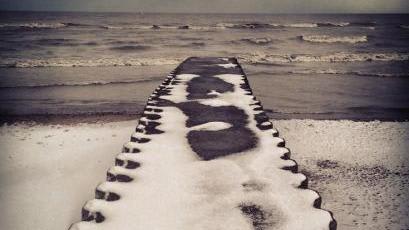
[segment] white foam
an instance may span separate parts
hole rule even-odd
[[[350,23],[348,22],[332,22],[328,23],[328,24],[336,26],[343,27],[350,25]]]
[[[218,26],[200,26],[192,25],[194,26],[189,26],[189,29],[203,31],[211,31],[225,29],[224,27]]]
[[[295,74],[321,74],[342,75],[352,75],[363,76],[382,77],[408,77],[409,73],[399,72],[401,73],[390,73],[374,72],[354,71],[349,71],[333,69],[329,68],[330,69],[313,69],[293,70],[286,73]]]
[[[253,38],[241,39],[247,41],[248,41],[255,44],[267,44],[272,42],[273,40],[271,38],[265,37],[263,38]]]
[[[62,23],[50,23],[36,22],[33,22],[29,23],[8,23],[0,24],[0,28],[7,27],[12,27],[29,28],[33,28],[31,29],[37,28],[41,29],[50,28],[58,28],[65,27],[66,25]]]
[[[236,25],[232,23],[218,23],[217,22],[216,27],[223,29],[230,28],[232,28]]]
[[[345,74],[348,72],[333,69],[329,68],[330,69],[313,69],[297,70],[293,70],[288,73],[299,74]]]
[[[318,27],[318,24],[314,23],[295,23],[293,24],[289,24],[283,25],[286,27],[301,28],[311,28]]]
[[[358,43],[367,42],[367,36],[338,36],[320,35],[305,35],[301,36],[302,40],[310,42],[321,43],[353,43],[351,44]]]
[[[304,63],[313,62],[354,62],[377,61],[404,61],[409,60],[409,53],[351,53],[339,52],[341,53],[327,54],[318,55],[306,54],[296,54],[298,55],[282,54],[284,55],[275,54],[255,53],[247,55],[242,55],[238,58],[246,63],[263,64],[283,63],[300,62]]]
[[[281,27],[300,28],[309,28],[318,27],[318,24],[316,23],[298,23],[284,24],[274,23],[266,24],[262,24],[254,23],[256,24],[248,23],[235,24],[231,23],[219,23],[215,26],[217,27],[226,28],[234,28],[253,29],[258,27],[256,26],[260,26],[265,28],[269,27],[267,26],[274,27]]]
[[[4,59],[0,60],[0,67],[14,67],[19,68],[42,67],[86,67],[109,66],[145,66],[168,65],[175,65],[179,63],[183,58],[173,58],[139,57],[141,58],[133,57],[117,57],[105,56],[107,57],[91,58],[59,58],[37,59]]]
[[[152,26],[144,25],[129,25],[119,26],[109,25],[105,25],[101,27],[104,27],[102,28],[109,29],[114,29],[118,30],[127,29],[142,29],[140,30],[152,29]]]

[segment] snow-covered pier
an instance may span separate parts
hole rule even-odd
[[[290,159],[290,153],[265,113],[260,103],[253,95],[245,74],[235,58],[198,58],[194,57],[186,60],[170,74],[149,98],[143,114],[129,142],[124,145],[122,152],[116,156],[115,165],[107,171],[107,181],[96,187],[95,199],[86,202],[82,211],[82,221],[71,226],[71,230],[99,229],[97,230],[128,229],[180,230],[211,229],[257,230],[272,229],[306,230],[329,229],[336,229],[336,223],[331,213],[321,208],[321,199],[317,192],[307,188],[308,184],[306,176],[297,172],[297,163]]]

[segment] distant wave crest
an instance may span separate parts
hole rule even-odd
[[[145,66],[168,65],[176,65],[184,59],[182,58],[137,58],[129,57],[131,58],[123,57],[106,57],[104,58],[89,59],[81,58],[83,59],[71,58],[60,58],[38,59],[6,59],[0,60],[0,67],[19,68],[42,67],[86,67],[109,66]]]
[[[289,28],[304,28],[327,27],[342,27],[349,26],[372,27],[376,26],[374,22],[302,22],[282,24],[280,23],[245,22],[241,23],[227,23],[223,22],[211,25],[199,25],[177,24],[166,25],[154,24],[150,25],[146,24],[89,24],[70,22],[29,22],[25,23],[6,23],[0,24],[0,28],[10,29],[54,29],[66,27],[67,28],[89,28],[115,30],[133,30],[162,29],[166,30],[175,29],[181,30],[182,29],[194,30],[211,31],[222,29],[246,29]]]
[[[320,26],[316,23],[295,23],[293,24],[277,25],[275,25],[279,27],[281,26],[286,27],[301,28],[312,28]],[[272,25],[274,25],[273,23]]]
[[[301,62],[305,63],[310,62],[357,62],[380,61],[409,61],[409,53],[346,53],[342,52],[340,53],[320,55],[303,54],[281,55],[277,55],[258,53],[246,55],[242,55],[239,59],[246,63],[255,64],[267,64]]]
[[[348,26],[351,24],[348,22],[326,22],[322,23],[318,23],[316,24],[320,27],[343,27]]]
[[[311,22],[289,23],[285,24],[277,23],[264,23],[255,22],[251,23],[219,23],[215,26],[223,28],[240,29],[248,29],[271,28],[305,28],[328,27],[336,27],[357,26],[366,27],[371,26],[375,26],[375,23],[367,22],[358,23],[342,22]]]
[[[368,40],[367,36],[363,35],[364,36],[338,36],[318,35],[303,35],[299,37],[301,38],[301,40],[309,42],[318,43],[358,43],[367,42]]]
[[[289,74],[304,74],[308,75],[313,74],[320,74],[341,75],[354,75],[358,76],[377,77],[409,77],[409,73],[385,73],[377,72],[379,73],[373,72],[353,71],[346,71],[333,69],[329,68],[331,69],[315,69],[295,70],[287,72]]]
[[[286,24],[266,23],[261,23],[255,22],[253,23],[226,23],[219,23],[215,26],[222,28],[235,29],[257,29],[276,28],[283,28],[287,27],[300,28],[309,28],[316,27],[319,25],[315,23],[302,23]]]
[[[265,45],[273,42],[273,39],[266,37],[262,37],[264,38],[244,38],[240,40],[242,41],[253,44],[260,45]]]
[[[34,29],[52,29],[64,27],[67,26],[63,23],[47,23],[37,22],[34,22],[30,23],[8,23],[0,24],[0,28],[13,28]]]

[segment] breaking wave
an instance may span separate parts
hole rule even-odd
[[[154,26],[142,25],[125,25],[121,26],[107,25],[101,25],[100,28],[105,29],[120,30],[124,30],[141,29],[154,29]]]
[[[251,44],[261,45],[265,45],[273,42],[273,39],[266,37],[262,38],[245,38],[240,40]]]
[[[19,68],[42,67],[87,67],[110,66],[147,66],[170,65],[176,65],[183,61],[184,57],[166,58],[146,58],[124,57],[103,57],[99,58],[59,58],[37,59],[4,59],[0,60],[0,68]],[[289,63],[327,62],[359,62],[382,61],[409,61],[409,53],[338,53],[321,55],[301,54],[284,54],[280,55],[276,54],[265,54],[259,53],[239,55],[239,59],[244,63],[253,64],[264,64]]]
[[[318,43],[358,43],[367,42],[368,40],[367,36],[338,36],[318,35],[303,35],[299,37],[301,38],[301,40],[309,42]]]
[[[261,71],[252,73],[252,75],[284,75],[291,74],[312,75],[318,75],[322,74],[338,76],[349,75],[359,76],[372,77],[381,77],[379,78],[388,77],[405,78],[409,78],[409,72],[405,73],[404,72],[396,73],[373,72],[355,71],[349,71],[333,69],[329,68],[330,69],[302,69],[286,71]]]
[[[123,57],[107,57],[103,58],[89,59],[65,58],[60,58],[38,59],[6,59],[0,60],[0,68],[19,68],[42,67],[87,67],[110,66],[147,66],[170,65],[176,65],[184,59],[182,58],[137,58],[129,57],[131,58]]]
[[[54,29],[66,27],[69,28],[90,28],[114,30],[132,30],[163,29],[167,30],[172,29],[182,29],[195,30],[212,31],[220,29],[252,29],[275,28],[303,28],[326,27],[341,27],[350,26],[373,27],[377,24],[373,22],[306,22],[282,24],[278,23],[265,23],[257,22],[235,23],[224,23],[224,22],[211,25],[190,25],[186,24],[170,25],[151,24],[153,25],[143,24],[121,24],[117,25],[103,24],[89,24],[69,22],[31,22],[27,23],[6,23],[0,24],[0,28],[13,29]]]
[[[348,22],[325,22],[323,23],[317,23],[318,27],[343,27],[348,26],[351,24]]]
[[[357,71],[346,71],[331,69],[320,69],[316,70],[310,69],[306,69],[304,70],[296,70],[287,72],[287,74],[307,74],[305,75],[314,74],[320,74],[341,75],[354,75],[358,76],[377,77],[409,77],[409,73],[376,73]]]
[[[343,27],[352,26],[371,27],[375,26],[375,23],[369,22],[356,23],[344,22],[321,22],[313,23],[315,22],[299,23],[280,24],[278,23],[260,23],[256,22],[254,23],[244,23],[240,24],[228,23],[219,23],[215,26],[222,28],[243,29],[248,29],[271,28],[304,28],[327,27]]]
[[[114,25],[101,25],[98,27],[103,29],[120,30],[204,30],[202,31],[210,30],[223,29],[222,27],[214,26],[210,26],[190,25],[158,25],[154,24],[152,25],[122,25],[118,26]]]
[[[294,24],[289,24],[281,25],[277,25],[271,24],[278,27],[285,27],[302,28],[312,28],[320,26],[316,23],[296,23]]]
[[[8,23],[0,24],[0,28],[4,28],[21,29],[52,29],[64,27],[67,26],[63,23],[45,23],[37,22],[34,22],[30,23]]]
[[[259,54],[242,55],[239,59],[246,63],[253,64],[267,64],[300,62],[304,63],[311,62],[358,62],[381,61],[409,61],[409,53],[344,53],[342,52],[340,53],[322,55],[300,54],[295,54],[291,55],[285,54],[286,55],[263,54],[257,53]]]
[[[256,23],[244,23],[240,24],[228,23],[219,23],[215,26],[222,28],[235,29],[257,29],[276,28],[283,28],[287,27],[300,28],[307,28],[316,27],[319,25],[315,23],[303,23],[285,24],[265,23],[260,23],[254,22]]]

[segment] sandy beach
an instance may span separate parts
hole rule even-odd
[[[262,109],[266,112],[253,128],[258,132],[263,123],[272,133],[270,118],[297,162],[299,171],[308,177],[309,187],[322,196],[322,208],[333,213],[339,229],[388,230],[409,229],[409,70],[409,14],[258,14],[158,13],[1,11],[0,18],[0,155],[0,230],[53,230],[68,229],[70,225],[81,220],[81,209],[87,200],[94,199],[96,187],[106,179],[107,170],[112,166],[124,143],[128,142],[151,94],[177,65],[189,57],[236,57],[246,74],[254,96],[262,103],[263,109],[255,101],[235,100],[241,96],[229,96],[230,104],[243,104],[252,113]],[[123,218],[135,219],[140,202],[140,194],[156,194],[155,199],[170,191],[182,197],[187,193],[177,185],[192,186],[213,187],[213,182],[223,188],[233,184],[239,187],[241,199],[233,209],[255,207],[257,203],[251,203],[252,196],[241,192],[252,186],[259,203],[277,199],[284,209],[276,209],[272,204],[265,213],[260,207],[251,218],[258,212],[269,217],[258,218],[270,227],[277,223],[281,213],[270,210],[286,210],[292,218],[305,220],[313,230],[313,223],[333,219],[330,214],[322,210],[290,212],[294,199],[312,209],[319,194],[302,190],[308,199],[296,193],[287,193],[283,187],[300,189],[304,184],[305,176],[287,171],[284,178],[279,170],[293,166],[295,162],[278,155],[282,149],[282,139],[274,137],[274,148],[261,148],[264,155],[250,164],[240,159],[232,165],[217,161],[198,161],[201,167],[182,167],[173,155],[161,158],[150,152],[161,153],[169,146],[163,143],[144,155],[135,155],[135,159],[118,159],[127,167],[130,161],[136,169],[139,163],[161,162],[141,173],[146,177],[139,177],[137,169],[129,178],[134,190],[124,189],[119,192],[115,186],[103,191],[103,196],[111,193],[120,198],[110,211],[121,216],[115,223],[124,224]],[[230,206],[220,201],[217,206],[209,206],[205,211],[184,223],[192,229],[202,229],[208,219],[216,229],[228,219],[230,229],[261,229],[247,219],[248,228],[228,211]],[[162,210],[161,220],[153,211],[137,218],[152,220],[149,224],[161,223],[162,229],[181,229],[166,225],[182,219],[168,207],[194,207],[193,202],[175,202]],[[208,128],[218,132],[233,123],[208,120],[211,124],[190,128],[190,132]],[[211,94],[221,96],[219,89],[226,90],[232,82],[226,77],[199,99],[204,100]],[[134,201],[133,211],[123,215],[116,204]],[[165,118],[172,125],[188,126],[180,115]],[[198,113],[201,120],[219,101],[208,100],[205,114]],[[221,191],[202,190],[188,195],[218,195]],[[145,184],[139,184],[141,178],[148,178],[154,185],[138,193]],[[162,109],[151,109],[153,119],[161,119]],[[308,218],[314,211],[325,213],[327,218]],[[207,175],[196,184],[187,175]],[[140,222],[124,227],[152,229]],[[172,189],[160,187],[162,181],[172,181]],[[266,197],[262,188],[266,183],[273,193]],[[193,159],[197,155],[176,148],[175,153],[184,152]],[[218,67],[231,68],[233,63],[218,63]],[[277,158],[271,167],[265,155]],[[305,222],[282,218],[292,225]],[[208,147],[206,141],[196,141],[197,146]],[[236,147],[245,143],[233,138]],[[218,202],[219,197],[210,196],[209,201]],[[225,218],[212,218],[222,211]],[[178,146],[184,146],[183,133]],[[212,139],[225,144],[220,137]],[[140,141],[137,136],[132,136],[135,143]],[[164,139],[175,136],[168,132]],[[143,206],[162,208],[158,201],[155,206]],[[265,137],[260,143],[269,143]],[[281,160],[288,164],[280,167]]]
[[[338,222],[338,229],[406,229],[409,225],[406,217],[409,213],[407,202],[409,195],[409,173],[408,156],[409,122],[381,122],[377,121],[367,122],[315,120],[273,120],[273,123],[287,143],[292,152],[292,158],[298,162],[301,171],[308,176],[310,188],[318,190],[323,200],[323,208],[331,210]],[[58,229],[67,229],[72,223],[80,220],[80,210],[85,201],[93,198],[96,185],[105,179],[106,170],[113,164],[114,157],[120,152],[122,144],[127,142],[138,120],[90,123],[50,124],[16,123],[9,125],[3,125],[0,129],[0,144],[2,148],[0,171],[0,200],[4,211],[0,218],[1,228],[20,230],[28,228],[49,230]]]

